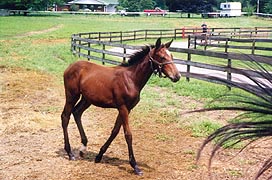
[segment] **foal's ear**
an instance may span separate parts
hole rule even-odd
[[[159,49],[161,45],[161,38],[158,38],[156,42],[155,47],[157,49]]]
[[[173,38],[171,41],[165,44],[165,47],[168,49],[171,45],[172,41],[173,43]]]

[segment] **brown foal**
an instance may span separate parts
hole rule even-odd
[[[159,73],[160,77],[164,74],[166,77],[170,78],[173,82],[177,82],[180,78],[180,74],[177,68],[173,62],[173,57],[168,49],[171,45],[172,41],[162,45],[160,37],[156,42],[155,46],[146,46],[141,50],[132,55],[127,64],[123,64],[113,67],[107,67],[84,61],[78,61],[69,66],[64,73],[64,81],[66,101],[61,117],[64,136],[65,149],[68,155],[70,160],[75,160],[75,157],[71,150],[67,129],[71,113],[72,113],[76,122],[81,138],[82,146],[80,150],[80,155],[83,156],[88,141],[81,122],[81,117],[84,111],[91,105],[93,105],[105,108],[116,108],[119,112],[113,129],[109,138],[101,148],[99,153],[95,159],[96,163],[101,161],[103,155],[106,151],[119,132],[122,125],[128,147],[129,155],[129,162],[137,175],[143,175],[137,164],[133,153],[132,140],[132,134],[130,129],[128,117],[130,112],[140,100],[140,93],[152,74],[153,73]]]

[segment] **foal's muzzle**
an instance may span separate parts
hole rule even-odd
[[[181,76],[181,75],[182,74],[178,73],[173,76],[169,76],[170,80],[173,82],[175,82],[179,81],[179,80]]]

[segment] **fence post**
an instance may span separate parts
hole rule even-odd
[[[190,74],[190,64],[187,64],[186,78],[186,81],[189,82],[190,80],[190,76],[189,78]],[[187,56],[187,61],[190,62],[191,60],[191,53],[188,53]]]
[[[122,34],[123,35],[121,30],[120,35],[120,41],[122,45],[123,36],[122,38]]]
[[[231,81],[232,80],[231,71],[232,63],[231,59],[228,58],[227,61],[228,59],[227,66],[227,81]],[[225,45],[225,52],[227,56],[228,54],[228,43],[229,39],[227,37]],[[231,90],[231,86],[227,85],[228,89]]]
[[[177,34],[176,36],[177,32],[177,29],[175,29],[174,32],[174,39],[176,39],[176,38]]]
[[[191,65],[187,64],[186,79],[187,82],[191,81],[190,80],[189,73],[190,75],[190,66]],[[191,36],[192,35],[188,35],[188,50],[190,48]],[[187,55],[187,61],[190,62],[191,60],[191,53],[188,52]]]
[[[183,27],[182,30],[182,37],[184,40],[185,36],[185,27]]]
[[[191,44],[190,45],[191,41],[191,35],[188,35],[188,50],[190,48]]]
[[[79,47],[78,46],[79,51],[78,49],[78,57],[80,57],[81,48]],[[81,40],[79,40],[79,45],[81,45]],[[79,34],[80,39],[81,37],[81,35]]]
[[[136,31],[134,31],[134,42],[136,39]]]
[[[99,41],[101,41],[101,32],[99,32]]]
[[[88,62],[90,59],[90,42],[88,42]]]
[[[147,39],[147,30],[145,30],[145,42]]]
[[[197,36],[194,36],[194,49],[196,49],[197,41]]]
[[[74,45],[74,39],[73,35],[74,37],[74,33],[71,37],[71,50],[74,55],[75,46]]]
[[[104,58],[105,60],[105,52],[104,54],[105,48],[105,44],[103,44],[103,48],[102,57],[102,64],[105,65]]]
[[[125,58],[126,52],[126,48],[124,46],[123,51],[123,63],[127,62],[126,61],[126,56]]]
[[[255,49],[256,39],[253,39],[252,48],[252,52],[251,52],[254,56],[255,52]]]

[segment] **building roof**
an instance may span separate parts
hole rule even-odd
[[[99,0],[102,1],[108,4],[117,4],[115,5],[119,4],[118,0]]]
[[[93,5],[104,5],[115,4],[119,4],[118,1],[119,0],[74,0],[67,3],[70,4],[78,4]]]

